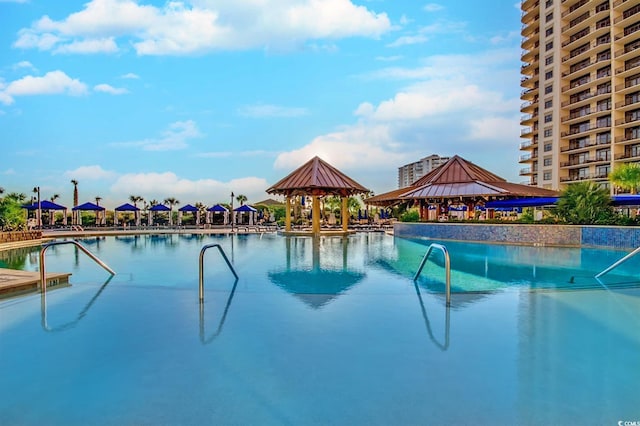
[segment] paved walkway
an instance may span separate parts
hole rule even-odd
[[[0,298],[12,296],[36,291],[39,289],[40,279],[39,272],[32,272],[0,268]],[[68,277],[72,274],[68,273],[48,273],[46,277],[47,284],[47,288],[63,285],[68,285]]]

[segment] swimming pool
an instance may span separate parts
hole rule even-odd
[[[634,259],[600,283],[590,278],[625,253],[617,251],[504,246],[446,242],[452,265],[452,308],[444,306],[443,273],[437,254],[414,286],[412,279],[426,247],[424,242],[363,233],[347,237],[284,237],[273,234],[238,236],[169,235],[86,239],[81,242],[119,273],[113,278],[70,245],[51,247],[47,253],[47,270],[72,272],[72,286],[48,292],[44,301],[39,294],[0,302],[0,414],[3,424],[368,424],[609,424],[640,420],[640,292]],[[201,310],[198,301],[198,255],[202,245],[220,243],[241,277],[236,281],[216,251],[205,255],[205,300]],[[12,263],[25,270],[36,270],[38,250]]]

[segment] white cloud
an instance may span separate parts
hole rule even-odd
[[[176,197],[181,204],[201,202],[207,205],[212,205],[219,202],[227,202],[231,190],[237,194],[245,194],[251,203],[264,199],[266,189],[270,186],[265,179],[256,177],[246,177],[225,182],[213,179],[206,179],[192,180],[180,177],[171,171],[161,173],[131,173],[120,176],[109,189],[117,197],[124,198],[131,194],[132,188],[135,188],[135,192],[140,194],[147,200],[156,199],[160,201],[168,197]]]
[[[36,71],[36,68],[28,61],[22,61],[13,65],[13,69],[15,70],[22,69],[26,68],[31,70]]]
[[[423,10],[427,12],[435,12],[440,11],[444,9],[444,6],[434,3],[429,3],[423,7]]]
[[[413,36],[404,36],[400,37],[391,43],[390,43],[385,46],[390,47],[398,47],[408,45],[419,44],[424,43],[428,41],[427,37],[423,35],[415,35]]]
[[[52,53],[73,54],[82,54],[105,53],[114,53],[118,51],[118,48],[112,36],[108,38],[98,39],[90,39],[78,41],[74,41],[70,43],[61,45],[54,49]]]
[[[308,115],[308,111],[306,108],[294,107],[288,107],[266,104],[257,104],[255,105],[249,105],[239,108],[238,113],[243,116],[257,118],[272,118],[276,117],[285,118],[297,117],[301,116]]]
[[[111,86],[107,84],[99,84],[95,86],[94,87],[94,91],[111,94],[114,95],[120,95],[129,93],[127,89],[121,88],[116,88]]]
[[[377,61],[386,62],[392,62],[397,61],[403,59],[403,56],[401,55],[396,55],[392,56],[378,56],[375,58]]]
[[[129,73],[122,75],[121,78],[126,79],[140,79],[140,78],[137,74],[133,73]]]
[[[301,148],[279,154],[273,167],[291,170],[317,154],[377,193],[393,189],[397,183],[389,176],[395,176],[398,167],[433,153],[441,155],[460,155],[512,181],[517,181],[517,162],[519,135],[519,118],[514,112],[519,110],[518,71],[519,56],[515,49],[502,49],[467,55],[440,55],[422,59],[422,66],[414,68],[388,68],[371,74],[368,78],[389,79],[406,79],[409,83],[387,99],[361,102],[354,111],[357,121],[325,135],[317,137]],[[496,161],[496,155],[505,161]]]
[[[192,120],[173,122],[168,129],[162,132],[161,137],[154,139],[147,139],[140,141],[117,143],[110,144],[111,146],[126,147],[138,147],[147,151],[162,151],[179,150],[188,148],[188,140],[203,137],[198,129],[196,123]]]
[[[16,173],[14,169],[12,168],[10,168],[2,172],[3,175],[15,175]]]
[[[49,72],[42,77],[26,76],[18,80],[13,81],[4,87],[0,87],[0,102],[8,105],[12,104],[15,96],[43,95],[62,94],[66,94],[74,96],[80,96],[87,93],[87,85],[78,80],[70,77],[62,71],[57,70]]]
[[[350,0],[293,0],[240,2],[229,0],[195,0],[189,3],[174,1],[167,2],[164,6],[141,5],[132,0],[91,0],[82,9],[57,22],[46,15],[37,21],[31,27],[20,30],[14,46],[21,48],[34,48],[68,53],[111,52],[117,49],[116,40],[121,39],[131,44],[139,55],[174,55],[191,54],[223,49],[228,50],[301,45],[308,41],[324,39],[335,39],[358,36],[365,37],[378,37],[392,29],[387,14],[374,12],[363,6],[354,5]]]
[[[116,173],[111,171],[105,170],[99,165],[93,165],[89,166],[81,166],[74,170],[71,170],[64,172],[65,177],[71,179],[75,179],[79,181],[102,180],[110,180],[116,177]]]

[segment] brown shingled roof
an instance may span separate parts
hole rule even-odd
[[[341,172],[323,160],[316,156],[265,191],[270,194],[293,195],[317,195],[321,196],[328,195],[350,196],[356,194],[369,192],[369,190]]]
[[[509,183],[505,179],[490,172],[456,155],[444,164],[433,170],[408,187],[395,190],[366,199],[365,204],[387,206],[411,199],[433,199],[456,198],[464,197],[469,198],[482,197],[486,198],[533,197],[547,197],[559,195],[556,191],[521,184]]]

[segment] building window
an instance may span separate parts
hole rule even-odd
[[[551,180],[552,178],[552,172],[550,171],[545,171],[543,174],[543,180]]]
[[[545,4],[546,9],[547,8],[552,6],[553,4],[553,0],[547,0]]]
[[[547,152],[552,151],[552,143],[548,143],[544,145],[544,152]]]
[[[547,71],[545,74],[545,80],[551,79],[553,76],[553,71]]]
[[[551,108],[553,103],[552,104],[552,100],[547,100],[546,102],[545,100],[544,107],[547,108]]]
[[[552,128],[548,128],[544,130],[544,137],[551,137],[552,135]]]
[[[544,122],[547,123],[551,122],[553,118],[552,114],[546,114],[544,117]]]
[[[549,65],[553,63],[553,55],[546,57],[545,61],[545,65]]]
[[[553,26],[552,26],[546,30],[545,33],[546,36],[549,36],[553,34]]]
[[[611,133],[609,132],[606,132],[602,133],[598,133],[596,136],[596,142],[598,145],[603,144],[610,144],[611,142]]]
[[[606,117],[601,117],[597,118],[596,123],[596,127],[600,128],[603,127],[611,127],[611,116],[604,116]]]
[[[545,48],[546,51],[551,50],[553,47],[553,41],[546,43]]]
[[[545,94],[549,94],[553,92],[553,86],[552,84],[545,87]]]
[[[550,157],[546,157],[548,158],[544,158],[544,166],[551,166],[552,164],[552,158]]]
[[[553,18],[553,12],[552,12],[548,14],[547,14],[545,18],[545,22],[548,22],[552,20]]]

